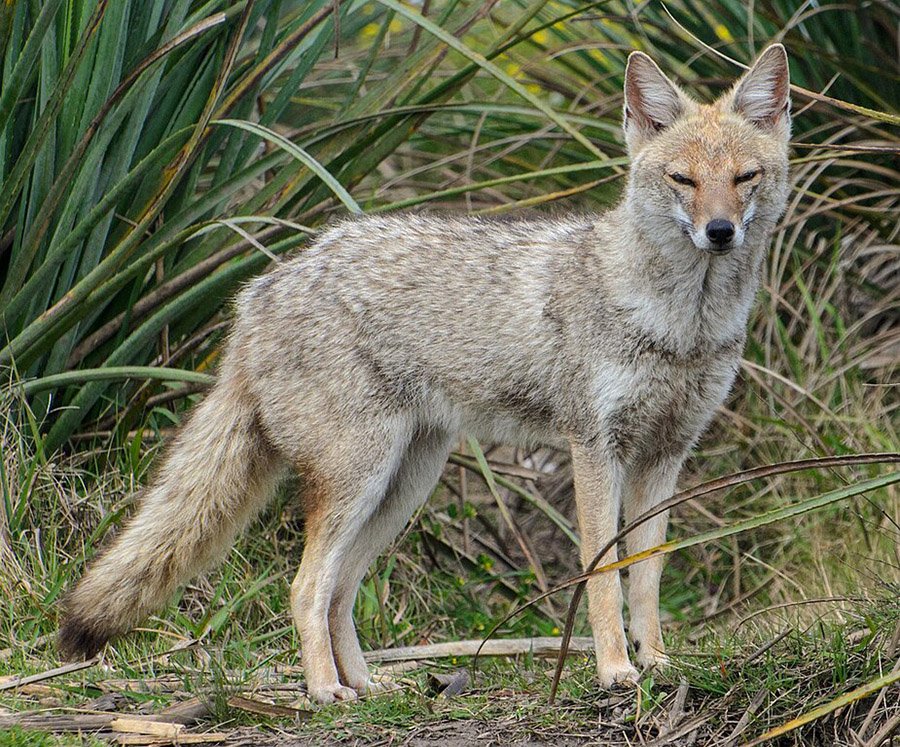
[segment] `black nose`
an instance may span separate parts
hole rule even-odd
[[[735,232],[734,224],[727,220],[721,219],[714,219],[707,224],[706,229],[706,234],[710,241],[717,245],[721,246],[727,244],[733,239]]]

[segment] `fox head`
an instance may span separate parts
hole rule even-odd
[[[645,53],[634,52],[629,56],[625,76],[624,132],[632,163],[627,196],[630,211],[650,240],[670,247],[687,244],[712,255],[726,254],[747,244],[760,247],[784,211],[788,193],[788,146],[790,131],[789,72],[785,47],[776,43],[765,50],[753,66],[728,92],[709,106],[696,102],[675,85]]]

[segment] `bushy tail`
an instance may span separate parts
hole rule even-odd
[[[237,535],[269,500],[281,472],[280,460],[261,434],[253,403],[241,378],[236,371],[224,371],[216,387],[199,406],[184,427],[150,487],[146,489],[135,516],[106,551],[93,561],[82,580],[63,601],[63,622],[59,634],[59,650],[66,658],[91,657],[110,639],[133,628],[147,616],[165,606],[179,586],[220,559],[227,552]]]

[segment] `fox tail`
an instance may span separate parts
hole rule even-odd
[[[110,639],[129,630],[166,604],[181,585],[222,558],[242,530],[269,501],[282,471],[280,460],[262,432],[252,398],[240,373],[224,366],[218,383],[190,418],[168,454],[155,481],[143,493],[138,510],[110,547],[90,564],[85,576],[63,600],[63,613],[58,642],[60,653],[66,658],[91,657]]]

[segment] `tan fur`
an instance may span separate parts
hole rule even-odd
[[[625,197],[618,207],[604,215],[513,221],[417,215],[366,217],[332,226],[308,251],[249,284],[239,297],[235,325],[217,385],[181,433],[134,518],[66,600],[60,644],[66,654],[89,654],[166,603],[178,586],[220,557],[268,498],[285,465],[299,472],[307,535],[302,561],[291,589],[291,610],[302,641],[309,694],[324,703],[373,689],[353,626],[352,609],[357,587],[370,563],[401,529],[437,481],[451,446],[463,431],[483,439],[571,447],[584,563],[616,532],[621,508],[630,519],[671,495],[683,460],[726,395],[735,375],[768,239],[787,199],[787,64],[783,48],[776,44],[732,91],[711,106],[699,105],[673,84],[646,55],[632,54],[626,73],[625,135],[633,162]],[[589,613],[596,645],[598,678],[605,685],[638,677],[627,653],[619,578],[612,573],[589,582]],[[658,613],[659,559],[632,567],[629,586],[630,627],[640,666],[662,665],[665,658]],[[665,540],[664,515],[633,532],[627,547],[633,553]],[[712,231],[713,222],[732,227],[733,238]]]

